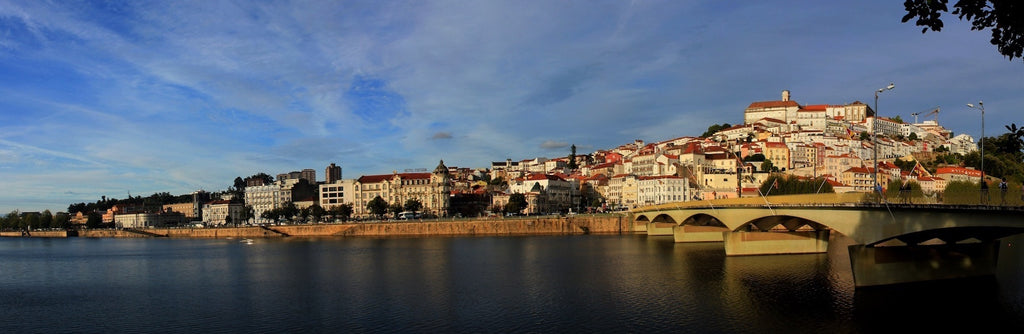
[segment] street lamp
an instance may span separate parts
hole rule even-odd
[[[882,194],[882,190],[879,184],[878,173],[878,167],[877,150],[878,150],[877,137],[878,133],[877,128],[877,121],[879,114],[877,105],[878,103],[878,93],[884,92],[886,90],[890,90],[894,88],[894,83],[890,83],[886,88],[881,88],[875,91],[874,98],[875,114],[872,123],[873,144],[874,170],[873,176],[874,180],[874,189],[879,192],[879,201],[881,201]]]
[[[977,106],[970,103],[966,104],[969,108],[977,109],[980,110],[982,115],[981,120],[982,120],[981,125],[981,137],[980,141],[981,151],[981,182],[985,182],[984,177],[985,177],[984,164],[984,114],[985,112],[983,102],[979,101]],[[984,197],[984,193],[980,196]]]

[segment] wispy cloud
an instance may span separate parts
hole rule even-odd
[[[494,160],[527,158],[574,144],[587,149],[609,148],[634,139],[654,140],[702,133],[711,123],[741,123],[742,109],[752,101],[776,99],[782,89],[792,90],[795,99],[806,104],[870,101],[877,86],[895,81],[898,88],[879,100],[881,114],[904,115],[938,105],[944,107],[940,122],[976,135],[980,125],[976,115],[954,107],[981,99],[990,107],[987,122],[1003,125],[1015,119],[1014,106],[1024,105],[1024,68],[999,57],[990,45],[961,22],[949,21],[943,32],[922,35],[916,27],[899,23],[903,8],[899,4],[826,2],[769,4],[704,1],[575,3],[535,1],[422,2],[324,1],[238,3],[198,1],[97,3],[0,0],[0,147],[0,187],[23,189],[26,197],[72,200],[63,190],[24,183],[65,182],[83,196],[122,191],[183,193],[225,187],[236,176],[321,167],[331,162],[344,165],[346,176],[434,166],[440,158],[450,165],[477,167]],[[17,197],[0,198],[0,211],[23,206]],[[60,174],[69,167],[90,178]]]

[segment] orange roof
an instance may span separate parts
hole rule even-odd
[[[765,108],[788,107],[799,107],[798,103],[794,101],[762,101],[758,102],[754,102],[749,105],[747,109],[760,108]]]

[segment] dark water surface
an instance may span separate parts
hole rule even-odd
[[[0,333],[54,332],[67,333],[185,332],[190,333],[382,332],[597,333],[683,332],[688,333],[863,333],[952,331],[1024,333],[1024,259],[1015,241],[1005,241],[1000,260],[1001,273],[996,277],[854,290],[844,240],[833,240],[829,254],[777,256],[726,257],[720,243],[674,244],[671,238],[636,235],[569,236],[303,239],[256,239],[252,245],[229,239],[42,239],[0,238]]]

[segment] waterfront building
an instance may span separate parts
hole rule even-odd
[[[873,176],[873,172],[871,169],[862,167],[853,167],[844,171],[840,174],[841,182],[846,185],[852,187],[852,191],[857,192],[873,192],[872,188],[874,185]],[[885,186],[886,182],[881,184]]]
[[[395,203],[403,205],[410,199],[418,200],[423,206],[421,212],[432,215],[441,216],[447,216],[450,208],[451,182],[450,173],[442,160],[432,173],[397,173],[378,175],[368,175],[360,177],[353,186],[356,193],[353,202],[354,215],[359,216],[368,216],[372,215],[365,206],[376,197],[379,196],[389,204]]]
[[[178,212],[184,214],[186,218],[190,219],[203,218],[196,215],[196,211],[192,202],[186,202],[184,203],[166,204],[162,206],[162,211],[169,211]]]
[[[533,173],[524,178],[519,178],[509,181],[509,193],[518,193],[525,194],[534,193],[544,201],[539,201],[531,213],[566,212],[578,206],[580,195],[579,191],[580,187],[578,181],[574,179],[567,179],[560,175]]]
[[[638,201],[642,206],[655,205],[674,202],[688,201],[692,199],[688,179],[677,176],[640,176],[637,182],[637,191]]]
[[[333,182],[319,185],[319,205],[326,210],[329,210],[336,206],[347,203],[355,206],[357,190],[355,192],[357,180],[353,179],[340,179]]]
[[[177,212],[142,213],[137,211],[136,213],[118,214],[114,214],[114,223],[117,228],[145,228],[168,227],[184,225],[187,221],[183,213]]]
[[[219,226],[241,224],[245,224],[245,205],[241,203],[236,203],[226,200],[218,200],[206,203],[203,207],[203,215],[202,220],[205,224],[213,226]]]

